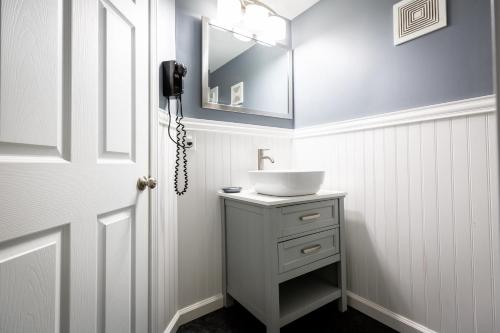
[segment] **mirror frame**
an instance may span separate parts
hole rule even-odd
[[[202,108],[234,112],[271,117],[286,119],[293,119],[293,51],[285,45],[277,43],[275,47],[279,47],[287,50],[289,60],[288,73],[288,112],[285,114],[262,111],[255,109],[243,107],[239,107],[223,104],[209,102],[209,58],[210,36],[210,26],[215,24],[210,23],[210,19],[204,16],[202,19]],[[256,41],[258,39],[252,38]],[[223,28],[221,29],[228,30]]]

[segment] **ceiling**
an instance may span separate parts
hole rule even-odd
[[[280,15],[285,17],[290,20],[291,20],[305,11],[315,4],[321,0],[260,0],[264,3],[269,6],[273,9]]]

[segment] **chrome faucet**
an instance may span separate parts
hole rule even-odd
[[[264,151],[270,150],[268,149],[258,149],[258,170],[263,170],[264,168],[264,160],[268,160],[272,163],[274,163],[274,159],[268,156],[264,156]]]

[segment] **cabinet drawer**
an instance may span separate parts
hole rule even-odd
[[[337,207],[337,200],[329,200],[324,201],[288,206],[281,208],[281,223],[280,236],[282,237],[314,230],[320,228],[338,225]]]
[[[281,273],[300,267],[313,262],[333,255],[339,253],[339,235],[338,228],[333,229],[302,237],[279,243],[278,242],[279,264],[279,273]]]

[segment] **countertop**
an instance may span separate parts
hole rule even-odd
[[[315,194],[311,195],[287,197],[281,197],[258,194],[252,190],[244,190],[239,193],[225,193],[221,190],[217,192],[219,196],[225,198],[240,201],[268,207],[279,206],[289,204],[299,203],[330,199],[345,197],[348,193],[339,191],[327,191],[322,190]]]

